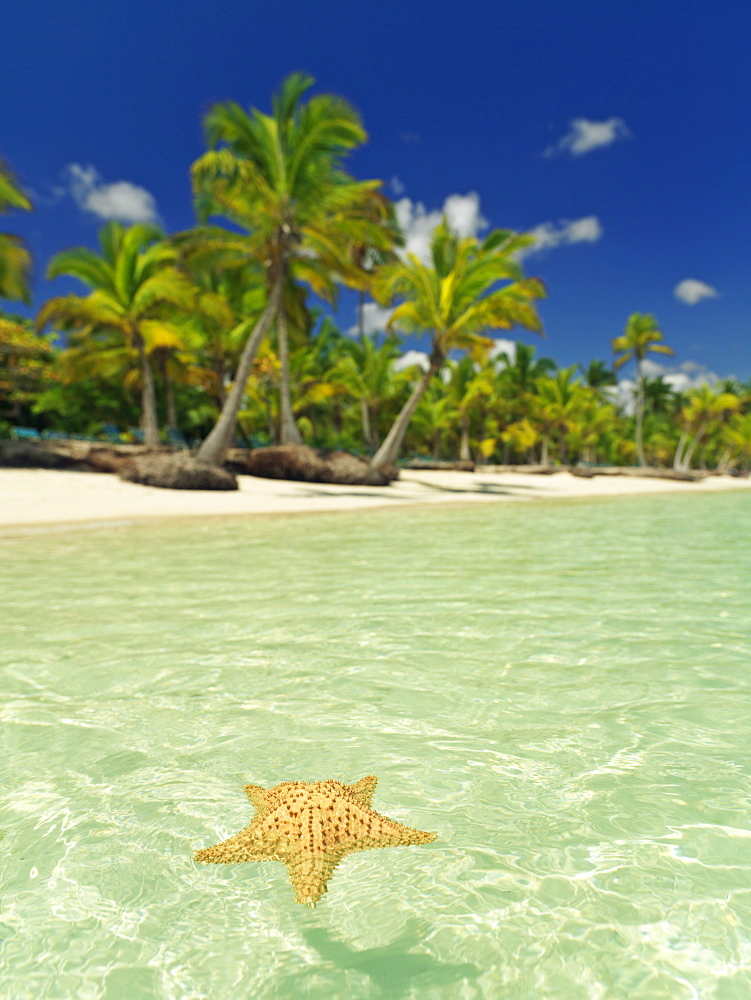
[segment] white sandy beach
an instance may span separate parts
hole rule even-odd
[[[699,482],[678,482],[660,479],[614,476],[576,477],[567,472],[546,475],[479,470],[473,473],[405,470],[398,481],[386,488],[310,484],[239,476],[239,492],[185,491],[159,489],[128,483],[108,474],[24,469],[0,469],[0,527],[15,527],[212,516],[289,514],[458,503],[488,503],[672,493],[691,495],[721,490],[751,490],[751,478],[711,477]]]

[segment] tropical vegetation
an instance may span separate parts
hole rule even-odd
[[[635,465],[749,471],[751,467],[751,386],[730,380],[687,386],[649,363],[650,356],[674,353],[653,314],[634,312],[611,340],[613,363],[597,358],[562,367],[517,335],[543,332],[537,305],[547,293],[540,279],[525,275],[522,263],[531,236],[497,228],[482,239],[458,235],[443,219],[424,258],[405,252],[395,213],[378,180],[357,180],[346,168],[347,159],[367,138],[356,109],[336,95],[309,94],[313,80],[293,73],[274,97],[270,114],[229,102],[212,106],[204,121],[207,149],[191,167],[197,224],[171,236],[152,224],[110,221],[100,229],[98,250],[81,247],[61,251],[47,264],[46,275],[77,279],[81,293],[53,297],[38,305],[34,319],[0,311],[0,437],[28,427],[42,434],[188,442],[204,461],[220,464],[230,447],[301,442],[366,455],[377,470],[410,456],[494,464]],[[0,298],[29,303],[30,251],[19,237],[0,232]],[[11,169],[0,162],[0,211],[29,211],[32,205]],[[345,333],[336,326],[333,309],[344,287],[358,296],[357,326]],[[368,295],[391,313],[385,328],[370,335],[364,328],[364,305]],[[632,363],[636,372],[632,383],[617,383],[616,372]]]

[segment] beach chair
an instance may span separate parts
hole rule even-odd
[[[120,431],[115,424],[107,423],[102,423],[100,427],[99,433],[104,436],[106,440],[112,443],[120,443],[122,440],[122,436]]]
[[[10,432],[12,440],[41,440],[41,435],[39,431],[33,428],[23,427],[11,427]]]
[[[181,431],[169,427],[166,432],[168,442],[172,447],[180,449],[188,449],[188,444]]]

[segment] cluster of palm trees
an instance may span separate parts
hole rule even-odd
[[[524,275],[519,256],[532,237],[496,229],[483,240],[456,235],[445,221],[434,231],[427,261],[405,253],[392,206],[377,181],[356,181],[344,168],[345,157],[367,138],[357,112],[339,96],[319,95],[304,99],[313,80],[293,73],[273,99],[271,115],[230,103],[214,105],[204,120],[208,151],[191,166],[198,225],[168,238],[155,225],[109,222],[101,229],[99,252],[77,247],[54,256],[47,276],[73,275],[89,293],[52,298],[38,309],[36,327],[66,333],[66,348],[52,351],[57,383],[36,401],[36,413],[53,420],[55,411],[64,416],[63,396],[90,391],[92,383],[118,386],[118,402],[140,389],[140,424],[147,444],[160,441],[159,394],[166,427],[201,433],[199,459],[220,465],[237,435],[257,441],[343,446],[369,454],[376,469],[391,467],[404,450],[485,461],[661,463],[743,464],[751,457],[748,395],[742,387],[704,388],[682,399],[665,382],[644,377],[643,363],[649,352],[671,353],[653,316],[636,313],[613,343],[616,366],[636,360],[637,386],[633,418],[624,414],[613,393],[614,373],[602,362],[562,369],[521,342],[509,354],[495,354],[491,331],[519,328],[542,332],[535,303],[546,294],[541,281]],[[309,303],[309,292],[332,304],[341,285],[358,291],[361,309],[366,292],[394,311],[381,337],[347,337]],[[0,297],[28,300],[29,253],[19,239],[0,233]],[[402,368],[398,332],[430,335],[425,367]],[[0,210],[31,207],[9,170],[0,169]]]

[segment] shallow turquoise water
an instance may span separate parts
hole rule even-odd
[[[0,795],[0,997],[99,1000],[448,998],[504,1000],[747,1000],[751,993],[751,623],[751,514],[746,496],[717,494],[175,523],[3,535],[2,756]],[[352,854],[339,868],[317,910],[297,905],[282,865],[197,866],[190,853],[240,830],[253,816],[242,785],[332,777],[350,783],[371,772],[381,779],[373,806],[398,821],[440,834],[432,845]]]

